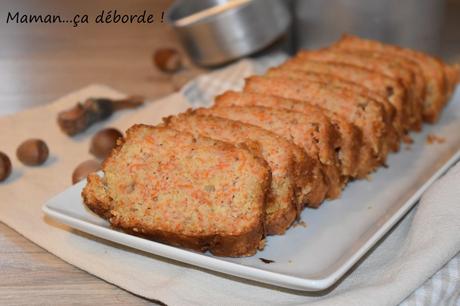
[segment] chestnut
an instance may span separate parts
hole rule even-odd
[[[93,160],[87,160],[79,164],[74,170],[72,174],[72,184],[75,184],[80,181],[86,178],[89,174],[100,170],[101,166],[100,162],[92,159]]]
[[[43,140],[39,139],[28,139],[21,144],[17,149],[16,154],[18,159],[24,164],[30,166],[34,166],[43,164],[48,158],[49,154],[49,149],[47,145]]]
[[[7,179],[11,173],[12,169],[12,165],[10,160],[8,156],[4,153],[0,151],[0,182],[1,182]]]
[[[179,52],[174,49],[170,48],[162,48],[155,51],[153,58],[154,63],[156,67],[160,70],[164,72],[171,73],[177,72],[182,66],[182,61]]]
[[[105,159],[111,152],[113,148],[117,145],[117,139],[123,138],[123,134],[119,130],[112,128],[108,128],[100,131],[94,135],[91,141],[90,148],[89,152],[96,157],[101,159]]]

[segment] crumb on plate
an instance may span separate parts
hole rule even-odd
[[[296,227],[300,226],[306,228],[307,226],[307,225],[304,221],[300,220],[299,221],[293,224],[293,225],[291,226]]]
[[[446,140],[445,138],[434,134],[428,134],[426,140],[427,144],[441,144],[445,142]]]
[[[262,262],[268,264],[276,262],[273,260],[263,258],[259,258]]]
[[[402,138],[403,143],[407,144],[411,144],[415,141],[408,135],[403,135]]]

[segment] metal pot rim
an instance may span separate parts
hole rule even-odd
[[[193,3],[187,1],[186,5],[189,5],[179,17],[173,16],[185,1],[176,1],[167,12],[167,19],[176,31],[192,60],[200,65],[207,66],[220,65],[238,58],[252,54],[261,50],[270,45],[288,29],[291,19],[289,12],[285,6],[278,0],[242,0],[234,3],[230,6],[212,5],[208,8],[202,5],[201,10],[194,10]],[[200,15],[200,13],[209,9],[213,12]]]
[[[194,12],[186,16],[183,16],[179,18],[173,18],[172,14],[177,10],[181,3],[181,1],[176,1],[169,9],[166,14],[166,18],[167,22],[178,28],[183,27],[193,26],[193,25],[207,22],[211,22],[216,19],[227,14],[231,14],[240,10],[244,10],[249,6],[261,0],[242,0],[240,5],[234,4],[231,8],[224,10],[219,10],[216,12],[209,15],[204,16],[201,18],[194,18],[196,19],[185,24],[181,22],[185,19],[189,18],[194,15],[200,14],[204,10]],[[216,5],[208,8],[209,9],[213,9],[222,5]]]

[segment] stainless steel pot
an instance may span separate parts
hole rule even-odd
[[[291,20],[289,11],[283,2],[279,0],[179,0],[174,3],[167,13],[166,19],[176,30],[186,49],[194,61],[201,65],[208,66],[219,65],[261,50],[271,44],[287,30]]]

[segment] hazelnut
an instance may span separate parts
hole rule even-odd
[[[101,170],[101,163],[95,160],[86,160],[78,165],[75,169],[72,174],[72,183],[75,184],[80,181],[86,178],[89,174]]]
[[[7,179],[11,173],[12,169],[12,165],[10,160],[8,156],[5,153],[1,152],[0,153],[0,182],[1,182]]]
[[[37,139],[30,139],[23,142],[18,148],[16,152],[17,158],[24,164],[30,166],[40,165],[44,163],[47,159],[49,155],[49,150],[47,144],[43,140]]]
[[[119,138],[123,138],[123,134],[119,130],[112,128],[108,128],[100,131],[94,135],[91,141],[90,148],[90,153],[96,157],[101,159],[105,159],[111,152],[116,145]]]
[[[153,59],[155,64],[157,68],[164,72],[173,73],[178,71],[182,66],[182,61],[179,52],[174,49],[170,48],[163,48],[155,51],[154,57]]]

